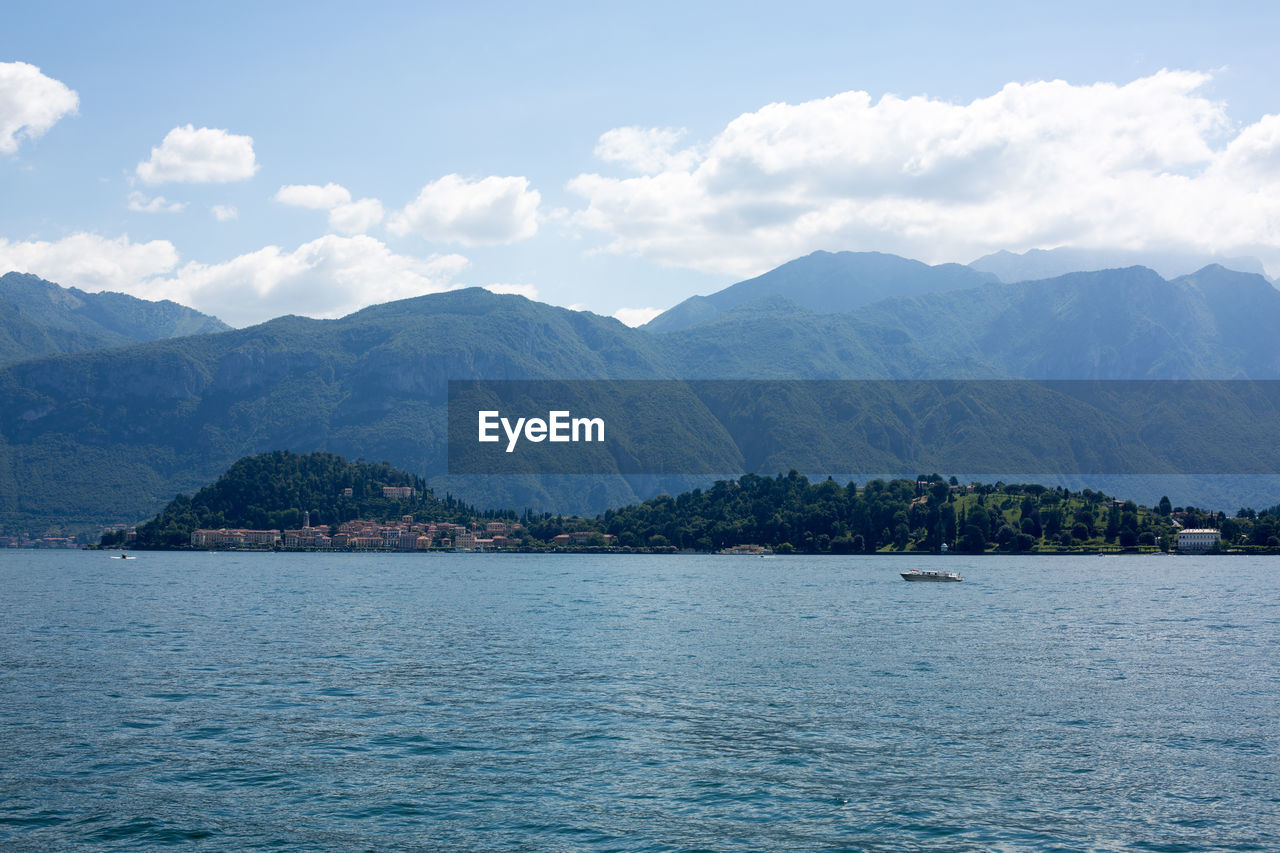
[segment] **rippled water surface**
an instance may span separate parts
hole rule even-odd
[[[953,558],[931,562],[964,573],[964,584],[904,584],[897,573],[930,560],[658,556],[146,554],[126,563],[96,552],[0,552],[0,845],[13,849],[190,847],[211,849],[846,850],[1280,850],[1280,560],[1273,558]]]

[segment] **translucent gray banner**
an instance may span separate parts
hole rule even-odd
[[[527,380],[449,382],[449,472],[456,474],[707,474],[770,473],[793,469],[844,475],[930,472],[998,475],[1021,470],[1065,475],[1280,474],[1280,381],[784,380]]]

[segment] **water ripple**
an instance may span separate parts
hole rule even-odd
[[[17,849],[346,849],[1034,851],[1280,850],[1280,636],[1269,560],[1180,558],[1162,566],[1158,584],[1142,559],[950,560],[965,585],[903,584],[900,561],[854,558],[756,560],[694,557],[153,554],[118,570],[93,553],[1,553],[0,716],[0,846]]]

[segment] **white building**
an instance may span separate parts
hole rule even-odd
[[[406,500],[416,497],[416,491],[413,487],[383,486],[382,493],[384,498],[398,500]]]
[[[1201,552],[1213,549],[1220,542],[1220,531],[1215,529],[1193,529],[1180,530],[1177,535],[1177,547],[1178,551]]]
[[[193,547],[205,548],[212,547],[234,548],[248,546],[273,546],[280,538],[280,530],[267,530],[231,529],[223,528],[215,530],[207,529],[197,529],[190,534],[190,542]]]

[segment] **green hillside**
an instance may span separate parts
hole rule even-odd
[[[670,375],[664,355],[652,347],[650,337],[609,319],[473,289],[375,306],[334,322],[286,317],[247,329],[21,363],[0,371],[0,523],[19,530],[70,521],[94,524],[133,521],[151,514],[175,493],[195,491],[243,456],[278,449],[331,452],[390,461],[400,468],[425,475],[445,471],[445,403],[449,378],[551,378]],[[468,498],[483,505],[523,505],[544,495],[548,484],[527,478]],[[585,489],[577,485],[566,491],[611,506],[637,498],[624,481],[614,478]]]
[[[651,320],[644,328],[654,332],[676,331],[698,325],[738,306],[773,297],[783,297],[817,313],[845,313],[885,298],[973,288],[995,281],[994,276],[957,264],[928,265],[918,261],[878,252],[831,252],[819,251],[785,264],[758,277],[740,282],[707,296],[694,296]]]
[[[278,451],[241,459],[214,482],[190,496],[178,495],[152,520],[138,529],[138,547],[172,547],[188,545],[191,531],[200,528],[284,529],[301,527],[304,512],[310,512],[312,524],[336,525],[354,519],[386,520],[408,515],[440,521],[461,522],[480,515],[476,510],[452,498],[438,499],[420,478],[386,465],[347,461],[335,454],[319,453],[300,454]],[[395,499],[383,497],[383,486],[412,487],[413,498]]]
[[[1240,551],[1273,551],[1280,546],[1280,506],[1260,511],[1242,510],[1234,517],[1173,505],[1164,497],[1151,508],[1086,489],[1077,492],[1031,484],[959,484],[934,475],[842,485],[831,479],[814,482],[794,471],[773,477],[747,475],[671,496],[663,495],[587,518],[525,513],[520,517],[528,535],[524,546],[545,547],[560,533],[591,531],[610,534],[617,548],[713,551],[741,545],[764,545],[783,553],[856,554],[960,551],[964,553],[1013,552],[1061,553],[1171,550],[1180,526],[1220,528],[1228,547]],[[137,531],[136,548],[187,548],[192,531],[201,528],[291,529],[300,527],[306,510],[312,524],[332,529],[355,518],[390,523],[408,515],[419,521],[463,523],[517,517],[512,511],[479,511],[450,497],[438,499],[421,479],[382,463],[350,462],[330,453],[296,454],[278,451],[241,459],[219,478],[190,497],[181,494]],[[383,496],[383,486],[409,486],[414,497],[394,500]],[[105,547],[119,546],[123,535],[117,532],[103,538]]]
[[[192,493],[245,456],[280,449],[384,460],[476,505],[526,507],[587,514],[699,485],[697,478],[624,476],[446,476],[446,400],[449,379],[698,378],[892,379],[941,378],[1280,378],[1280,294],[1261,277],[1214,268],[1168,282],[1141,268],[1066,276],[1058,279],[887,299],[846,314],[818,313],[777,296],[739,305],[694,328],[660,334],[628,328],[615,320],[473,289],[387,303],[335,321],[285,317],[250,328],[27,361],[0,369],[0,523],[6,531],[43,530],[50,526],[133,522],[152,515],[177,492]],[[1168,453],[1159,437],[1138,438],[1108,433],[1090,421],[1012,420],[1008,411],[992,410],[993,427],[1042,431],[1061,447],[1069,430],[1088,453]],[[720,408],[715,417],[725,424],[747,471],[807,470],[793,455],[756,450],[802,442],[736,410]],[[1223,504],[1271,504],[1280,483],[1260,478],[1247,492],[1221,491]],[[908,399],[882,417],[887,443],[916,427]],[[924,456],[894,452],[884,457],[894,471],[933,469]],[[942,435],[939,448],[962,438]]]
[[[217,319],[167,300],[156,302],[112,292],[88,293],[75,288],[65,288],[30,274],[8,273],[0,277],[0,365],[53,354],[72,353],[162,339],[224,331],[230,328]]]
[[[767,545],[781,550],[813,553],[940,552],[944,547],[973,554],[993,550],[1011,552],[1170,548],[1175,530],[1170,516],[1090,490],[1078,493],[1036,485],[995,485],[953,486],[935,474],[917,479],[873,480],[861,488],[829,479],[815,483],[793,471],[773,478],[750,475],[674,497],[662,496],[605,514],[598,520],[602,530],[615,535],[622,546],[670,546],[707,551],[744,544]]]
[[[814,482],[795,472],[774,477],[746,476],[675,496],[662,495],[636,505],[608,511],[593,521],[595,529],[614,535],[622,547],[667,547],[707,551],[747,544],[770,546],[782,553],[900,553],[954,551],[965,553],[1061,553],[1171,550],[1179,527],[1212,527],[1221,531],[1226,547],[1239,552],[1274,552],[1280,549],[1280,505],[1261,511],[1243,509],[1235,516],[1172,505],[1165,496],[1149,508],[1090,489],[1076,491],[1033,484],[958,484],[935,474],[908,479],[874,479],[861,486],[829,480]],[[558,518],[530,525],[533,536],[545,536],[566,526]]]

